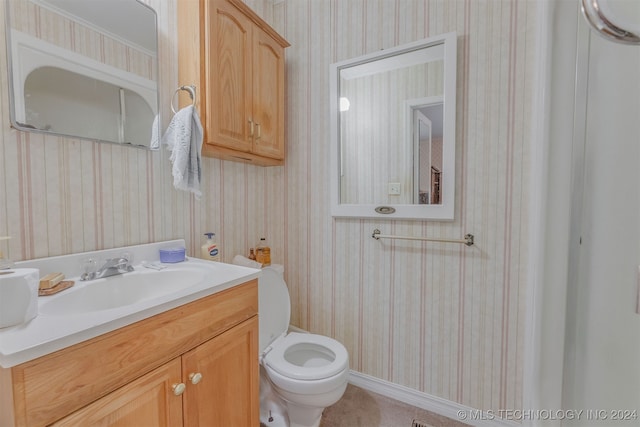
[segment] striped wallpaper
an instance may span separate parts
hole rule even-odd
[[[9,127],[5,45],[0,46],[1,139],[0,144],[0,234],[15,237],[4,246],[11,258],[19,260],[184,237],[190,254],[196,254],[205,231],[216,231],[225,262],[249,249],[264,235],[272,246],[272,260],[284,264],[292,302],[292,325],[337,338],[348,347],[352,369],[472,407],[486,409],[516,409],[521,407],[526,276],[530,126],[536,2],[521,0],[286,0],[249,0],[249,4],[293,44],[287,51],[287,159],[284,167],[261,168],[213,159],[204,159],[203,198],[198,202],[189,194],[173,190],[166,152],[148,152],[110,145],[15,131]],[[334,219],[329,214],[328,68],[333,62],[449,31],[458,31],[458,89],[456,213],[454,222],[425,222]],[[176,0],[146,0],[159,13],[161,110],[164,127],[170,118],[169,102],[177,83]],[[376,241],[369,237],[375,227],[387,233],[461,238],[467,232],[475,234],[477,245],[471,248],[435,243]]]
[[[285,168],[285,260],[293,307],[292,323],[305,329],[335,337],[347,346],[354,370],[463,404],[482,409],[521,409],[522,395],[528,208],[530,122],[537,2],[510,0],[288,0],[274,5],[273,23],[292,45],[287,51],[288,93],[288,159]],[[329,212],[329,165],[328,70],[331,63],[449,31],[458,32],[457,164],[455,221],[451,222],[424,222],[345,219],[331,219]],[[376,241],[369,236],[376,227],[384,233],[460,238],[466,233],[475,234],[476,247],[403,241]]]

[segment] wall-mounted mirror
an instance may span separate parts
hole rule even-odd
[[[338,217],[361,217],[389,219],[421,219],[452,220],[454,215],[455,167],[456,33],[450,33],[340,62],[331,65],[331,175],[332,215]]]
[[[9,71],[11,123],[17,129],[128,145],[143,148],[158,148],[151,146],[153,126],[158,126],[158,61],[157,16],[154,10],[137,0],[21,0],[6,2],[7,44]]]

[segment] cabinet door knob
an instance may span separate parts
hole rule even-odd
[[[256,123],[256,127],[257,133],[256,139],[260,139],[261,137],[261,125],[258,123]]]
[[[202,377],[202,374],[198,372],[194,373],[189,374],[189,379],[193,385],[197,384],[201,381]]]
[[[250,125],[250,135],[248,136],[253,137],[254,135],[254,123],[250,118],[248,121]]]
[[[174,395],[179,396],[184,393],[186,387],[187,386],[183,383],[172,384],[172,388]]]

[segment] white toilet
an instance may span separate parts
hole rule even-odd
[[[287,334],[291,309],[289,292],[283,278],[283,268],[280,264],[263,268],[259,283],[259,339],[261,370],[260,398],[261,402],[261,423],[268,427],[278,427],[285,426],[288,417],[290,427],[319,427],[322,412],[326,407],[335,404],[342,396],[347,386],[348,370],[348,352],[341,343],[331,338],[320,335],[294,332]]]

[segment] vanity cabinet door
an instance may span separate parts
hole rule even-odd
[[[174,394],[173,385],[181,383],[181,364],[179,358],[173,360],[115,391],[51,425],[57,427],[93,426],[97,425],[114,427],[137,426],[145,426],[170,427],[181,426],[183,421],[182,412],[182,396]]]
[[[199,346],[182,356],[184,380],[187,385],[184,395],[184,425],[190,427],[200,427],[259,426],[259,376],[258,353],[258,316],[254,317]],[[195,384],[191,383],[194,378],[198,379]]]

